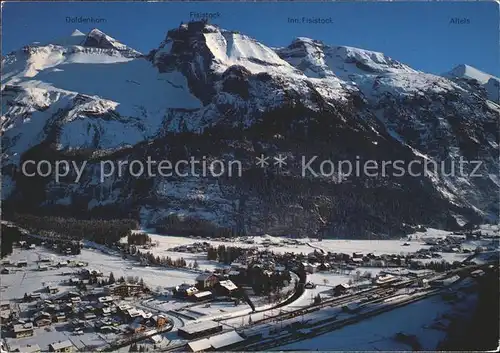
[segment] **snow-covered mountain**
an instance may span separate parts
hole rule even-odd
[[[157,48],[144,55],[96,29],[87,34],[75,31],[71,36],[47,43],[34,43],[2,58],[2,197],[5,209],[76,216],[137,217],[146,225],[162,224],[180,232],[216,232],[219,228],[249,233],[310,235],[319,231],[328,235],[359,237],[369,234],[398,234],[409,225],[453,226],[457,223],[484,218],[498,220],[499,157],[498,152],[499,106],[489,100],[484,87],[469,80],[438,76],[418,71],[381,53],[343,46],[331,46],[309,38],[297,38],[286,48],[272,48],[243,34],[200,22],[190,22],[170,31]],[[461,159],[481,161],[480,177],[447,175],[439,171],[422,177],[370,176],[352,176],[345,178],[302,176],[300,156],[322,160],[434,161],[457,162]],[[240,160],[244,169],[242,177],[153,176],[113,175],[100,181],[101,160],[122,161],[145,160],[148,156],[154,160],[207,159]],[[88,161],[77,184],[74,172],[58,182],[52,178],[23,177],[20,166],[24,160],[43,160]],[[286,171],[256,168],[254,159],[262,153],[271,157],[280,154],[288,156]],[[464,168],[471,173],[473,165]]]
[[[476,82],[482,86],[486,92],[488,98],[492,101],[500,104],[500,79],[496,77],[483,72],[473,67],[468,65],[463,64],[457,66],[449,72],[444,74],[444,76],[453,79],[458,80],[462,79],[464,80]]]

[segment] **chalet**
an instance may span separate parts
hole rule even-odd
[[[75,298],[80,297],[80,295],[79,293],[74,291],[71,291],[66,293],[61,297],[64,298],[66,300],[71,300],[71,298]]]
[[[28,294],[28,299],[34,301],[32,300],[37,300],[41,298],[41,293],[32,293]]]
[[[5,325],[10,323],[12,318],[12,314],[11,310],[2,310],[4,311],[0,311],[0,325]]]
[[[73,304],[71,303],[64,303],[61,307],[62,310],[66,312],[70,312],[73,311]]]
[[[98,324],[96,323],[95,329],[103,333],[112,333],[117,332],[118,328],[115,327],[110,325],[106,325],[101,323],[100,325],[96,325]]]
[[[341,253],[337,254],[339,260],[342,261],[349,261],[350,259],[350,255],[345,253]]]
[[[59,261],[56,266],[59,267],[63,267],[68,266],[69,263],[66,259],[65,261]]]
[[[98,299],[99,303],[108,303],[113,302],[113,298],[110,296],[104,296],[99,298]]]
[[[11,272],[11,270],[7,268],[2,268],[0,272],[2,274],[10,274]]]
[[[86,278],[95,277],[99,277],[103,275],[103,274],[101,271],[93,269],[85,269],[81,271],[82,276],[83,276]]]
[[[119,312],[123,314],[127,312],[127,310],[131,309],[132,307],[131,305],[127,303],[123,303],[123,304],[118,305],[118,308]]]
[[[39,265],[38,268],[39,271],[48,271],[49,267],[46,265]]]
[[[384,260],[380,259],[370,259],[368,262],[368,266],[371,267],[384,267],[386,266],[386,262]]]
[[[78,296],[74,297],[71,297],[70,299],[71,303],[76,304],[76,303],[80,303],[81,302],[81,298]]]
[[[110,295],[114,295],[124,297],[134,296],[139,294],[143,292],[143,288],[142,286],[138,284],[125,283],[121,283],[119,284],[114,284],[107,287],[106,288],[106,292]]]
[[[51,259],[49,258],[42,258],[38,261],[44,263],[50,263],[51,261]]]
[[[352,264],[360,266],[358,265],[361,265],[363,263],[363,259],[358,257],[354,258],[354,256],[350,261]]]
[[[213,288],[219,281],[218,277],[212,273],[204,273],[199,275],[196,279],[196,287],[201,290],[204,289]]]
[[[27,267],[28,264],[26,260],[21,260],[17,262],[17,267]]]
[[[80,330],[85,328],[85,321],[78,319],[71,321],[71,324],[75,330]]]
[[[211,291],[200,291],[202,292],[198,292],[193,295],[194,299],[198,301],[202,301],[211,299],[213,295]]]
[[[15,338],[20,338],[33,336],[34,331],[33,330],[33,324],[31,323],[26,323],[24,324],[19,324],[13,325],[13,330]]]
[[[389,284],[400,280],[400,278],[398,278],[392,275],[388,274],[386,275],[381,275],[377,276],[374,280],[375,284],[380,285]]]
[[[303,263],[305,271],[312,274],[313,273],[317,272],[318,266],[319,265],[307,263]]]
[[[11,352],[30,353],[40,353],[41,351],[41,350],[38,344],[33,344],[35,345],[29,345],[22,347],[17,347],[12,349]]]
[[[333,288],[334,296],[339,296],[344,294],[349,290],[350,286],[347,284],[339,284]]]
[[[44,311],[49,312],[55,312],[56,310],[56,305],[51,303],[49,302],[51,301],[45,301],[44,306]]]
[[[59,353],[67,352],[71,352],[73,347],[73,345],[70,340],[66,340],[61,342],[61,341],[53,343],[49,345],[49,352],[61,352]]]
[[[126,313],[129,319],[133,319],[134,320],[143,316],[142,314],[145,313],[141,310],[139,310],[135,308],[131,308],[127,310]]]
[[[178,286],[177,286],[174,291],[174,294],[179,297],[189,297],[193,295],[198,292],[198,289],[195,287],[191,285],[186,284],[182,284]]]
[[[231,263],[231,269],[238,270],[247,269],[248,267],[248,265],[240,262],[235,262]]]
[[[59,289],[57,287],[51,286],[47,286],[47,292],[51,294],[53,294],[58,293]]]
[[[77,277],[74,277],[69,279],[69,283],[72,285],[76,285],[81,283],[83,282],[82,279],[81,279]]]
[[[430,238],[428,238],[424,240],[426,245],[437,245],[438,243],[438,239]]]
[[[97,316],[95,314],[91,312],[88,312],[84,314],[83,317],[86,320],[92,320],[97,318]]]
[[[161,343],[163,341],[163,337],[160,335],[154,335],[150,337],[149,338],[153,344],[157,345]]]
[[[0,304],[0,309],[1,311],[6,310],[10,310],[10,302],[6,301],[2,301]]]
[[[34,322],[37,327],[42,327],[47,326],[52,324],[52,319],[50,313],[43,311],[42,311],[35,317]]]
[[[101,310],[101,314],[104,316],[108,316],[112,314],[112,309],[109,307],[103,307]]]
[[[160,328],[164,326],[168,323],[168,320],[166,316],[162,315],[155,315],[150,318],[151,322],[158,328]]]
[[[54,321],[60,323],[60,322],[64,322],[67,321],[67,318],[65,313],[64,312],[61,312],[57,313],[54,317]]]

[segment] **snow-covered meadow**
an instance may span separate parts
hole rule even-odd
[[[319,241],[313,238],[302,238],[296,240],[296,244],[291,244],[289,239],[267,235],[228,239],[207,239],[183,237],[171,235],[161,235],[146,231],[156,246],[144,251],[150,251],[156,256],[166,256],[176,259],[182,257],[189,263],[197,262],[202,270],[214,270],[214,268],[224,266],[214,261],[206,260],[206,253],[177,252],[172,250],[173,248],[194,243],[209,242],[214,248],[220,245],[247,248],[255,247],[261,250],[268,250],[277,253],[287,253],[307,254],[316,251],[351,254],[355,252],[360,252],[366,254],[371,253],[375,255],[390,254],[404,255],[415,252],[421,249],[427,249],[431,246],[426,244],[425,240],[431,238],[444,238],[450,235],[450,231],[429,228],[424,232],[417,232],[401,239],[377,240],[326,239]],[[443,253],[441,255],[443,259],[449,262],[462,261],[470,254],[462,253]],[[473,251],[478,246],[483,246],[489,244],[491,240],[472,240],[462,243],[463,248]],[[490,235],[498,234],[498,226],[483,225],[480,230],[485,234]],[[436,259],[426,260],[421,258],[421,261],[436,261]]]

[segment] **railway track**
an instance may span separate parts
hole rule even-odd
[[[358,301],[365,298],[369,295],[381,295],[392,292],[394,291],[391,289],[384,289],[379,288],[366,292],[351,295],[346,297],[342,297],[328,300],[318,304],[314,304],[306,307],[289,311],[282,312],[277,315],[268,317],[264,319],[254,321],[253,325],[262,324],[269,323],[267,322],[281,321],[311,313],[322,309],[326,307],[336,307]]]
[[[405,301],[399,302],[392,305],[378,308],[369,311],[352,317],[341,320],[337,320],[336,316],[315,323],[313,327],[308,327],[306,333],[300,331],[294,332],[280,339],[272,338],[268,340],[256,342],[242,347],[240,347],[246,351],[258,351],[267,350],[288,344],[297,342],[324,334],[361,321],[366,319],[395,309],[423,299],[428,298],[439,293],[442,289],[430,290],[427,294],[418,297],[414,297]],[[382,300],[386,300],[399,295],[391,295],[376,300],[372,302],[367,302],[366,304],[374,303]]]

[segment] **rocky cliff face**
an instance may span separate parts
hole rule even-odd
[[[2,141],[2,197],[5,209],[87,217],[139,217],[145,226],[158,225],[181,232],[214,232],[221,229],[250,234],[270,233],[302,236],[320,233],[326,236],[361,237],[369,235],[396,236],[417,224],[449,228],[466,221],[498,220],[499,155],[498,150],[499,106],[492,101],[482,85],[459,77],[442,77],[420,72],[383,54],[350,47],[335,47],[307,38],[297,38],[289,47],[272,49],[247,36],[194,21],[169,31],[164,42],[145,56],[97,30],[72,38],[8,54],[2,61]],[[335,163],[346,159],[352,163],[399,161],[406,166],[417,160],[413,173],[420,171],[425,160],[439,166],[423,176],[399,175],[394,165],[387,167],[385,175],[354,175],[341,175],[320,169],[323,160]],[[69,161],[69,174],[55,181],[53,174],[47,177],[26,177],[20,168],[26,160]],[[186,163],[173,176],[138,171],[139,166],[128,169],[134,159],[146,165],[147,158],[154,161],[167,160],[171,162],[192,158],[200,162],[194,174]],[[206,172],[204,177],[198,175],[215,159],[226,165],[226,173]],[[241,162],[242,176],[227,174],[229,162]],[[269,157],[270,166],[261,169],[255,162],[261,154]],[[275,156],[286,157],[286,166],[273,166]],[[460,160],[481,162],[479,167],[470,163],[457,172]]]

